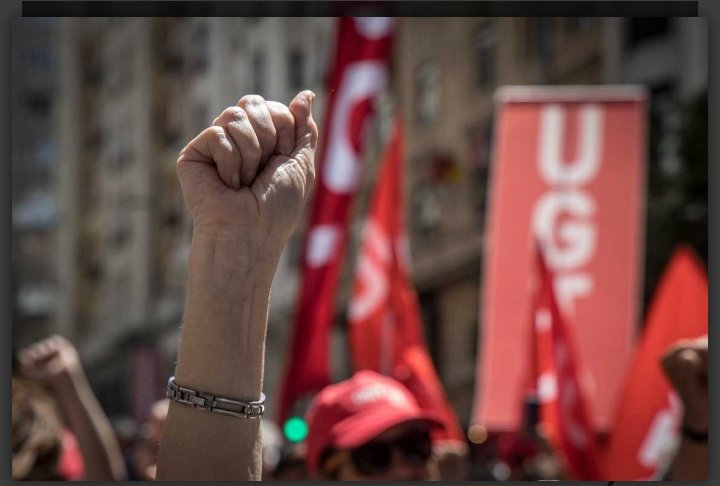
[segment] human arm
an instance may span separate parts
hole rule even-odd
[[[314,153],[317,140],[317,127],[311,116],[312,92],[305,91],[298,94],[288,107],[253,96],[242,97],[237,107],[227,108],[212,125],[189,143],[180,154],[177,169],[185,200],[193,219],[193,233],[189,264],[187,299],[175,377],[179,385],[227,397],[250,401],[257,400],[262,390],[265,343],[270,287],[282,251],[300,217],[314,180]],[[162,480],[238,480],[261,479],[261,447],[258,421],[206,412],[172,402],[161,442],[157,476]]]
[[[120,481],[126,479],[127,474],[120,448],[108,419],[93,393],[83,370],[75,347],[64,337],[56,335],[32,345],[21,352],[19,358],[23,375],[41,381],[52,391],[57,400],[70,428],[76,436],[83,459],[85,471],[84,479],[94,481]]]
[[[706,337],[694,340],[684,340],[677,343],[665,353],[662,359],[662,368],[667,378],[682,400],[683,406],[683,427],[695,435],[708,434],[708,342]],[[708,480],[708,442],[691,438],[687,433],[683,433],[678,449],[665,477],[669,480],[696,481]]]

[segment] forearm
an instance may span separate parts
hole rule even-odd
[[[193,238],[189,270],[187,302],[175,377],[178,384],[202,391],[244,400],[258,400],[262,389],[265,341],[270,288],[278,259],[259,260],[250,256],[256,253],[245,246],[241,239],[212,237],[196,233]],[[258,420],[230,417],[191,408],[172,402],[163,435],[158,466],[158,479],[203,480],[237,480],[260,479],[261,462]]]
[[[99,481],[118,481],[125,480],[127,476],[121,451],[111,426],[105,414],[93,393],[84,375],[78,375],[64,379],[66,380],[56,391],[59,402],[72,430],[76,437],[83,457],[85,472],[84,480]]]

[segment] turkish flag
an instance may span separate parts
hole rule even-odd
[[[337,287],[347,236],[349,211],[360,181],[364,127],[372,115],[374,102],[387,85],[391,44],[395,27],[395,19],[386,17],[344,17],[339,19],[335,58],[329,81],[328,107],[323,131],[325,135],[319,145],[317,177],[301,265],[302,278],[289,359],[281,388],[279,416],[281,424],[293,413],[303,413],[295,405],[310,398],[321,389],[330,383],[329,360],[329,336],[333,321]]]
[[[550,442],[558,452],[572,478],[580,480],[597,480],[601,478],[594,431],[591,423],[583,384],[579,376],[580,366],[575,343],[570,328],[563,319],[556,299],[552,275],[545,263],[541,248],[538,248],[537,257],[538,286],[534,304],[534,314],[531,320],[534,349],[531,354],[534,358],[532,371],[535,375],[536,393],[540,403],[540,423]]]
[[[706,271],[703,264],[689,247],[680,247],[676,251],[661,280],[648,312],[643,336],[634,356],[622,390],[606,459],[607,480],[630,480],[653,479],[666,463],[678,437],[678,429],[681,419],[681,403],[662,373],[660,362],[663,353],[678,340],[702,337],[708,333],[708,284]]]
[[[405,209],[403,191],[403,177],[404,142],[401,122],[396,120],[388,147],[384,157],[369,215],[363,230],[354,283],[349,308],[349,338],[353,365],[356,370],[369,369],[392,376],[404,384],[414,395],[422,408],[434,411],[444,421],[445,429],[437,431],[434,440],[455,440],[464,442],[464,435],[457,418],[448,401],[425,345],[418,299],[409,277],[409,253],[405,222]]]

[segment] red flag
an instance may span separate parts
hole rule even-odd
[[[609,431],[624,374],[632,356],[637,318],[641,276],[645,167],[646,97],[642,88],[632,86],[503,87],[496,92],[497,110],[483,268],[483,279],[475,397],[472,421],[494,431],[516,430],[520,424],[520,403],[525,370],[529,368],[527,348],[531,337],[526,319],[533,306],[529,282],[534,271],[533,239],[543,241],[546,261],[556,280],[556,296],[565,317],[575,322],[574,335],[590,376],[589,396],[593,403],[592,418],[596,430]]]
[[[421,407],[434,411],[441,416],[445,424],[445,431],[439,431],[434,440],[464,440],[464,434],[446,397],[425,345],[418,300],[409,276],[409,252],[405,226],[402,169],[404,150],[402,125],[398,119],[394,126],[389,145],[385,154],[369,216],[363,231],[354,284],[349,307],[349,336],[352,359],[355,369],[370,369],[395,377],[413,392]]]
[[[550,442],[558,452],[571,476],[575,479],[584,480],[597,480],[601,478],[595,441],[595,436],[586,404],[586,396],[578,372],[580,368],[576,349],[570,327],[564,321],[557,303],[553,283],[554,279],[546,265],[540,249],[537,250],[537,258],[539,282],[534,307],[534,314],[531,320],[534,349],[532,354],[536,361],[531,371],[537,373],[536,392],[540,402],[540,422]]]
[[[681,419],[681,404],[663,375],[660,365],[660,359],[664,352],[679,339],[698,338],[708,333],[708,282],[705,268],[690,248],[680,247],[675,253],[659,285],[649,309],[642,339],[636,351],[617,405],[617,412],[611,437],[606,466],[609,480],[634,480],[654,478],[659,470],[664,466],[678,436],[677,429]]]
[[[293,405],[329,384],[329,333],[332,323],[336,286],[347,236],[347,218],[360,176],[361,152],[365,124],[371,115],[374,100],[387,84],[390,51],[395,19],[375,17],[340,18],[334,64],[331,73],[327,114],[324,129],[325,137],[321,143],[313,206],[304,247],[299,302],[290,355],[281,389],[280,421],[284,422],[292,411]]]

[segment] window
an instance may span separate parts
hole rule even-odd
[[[22,54],[24,63],[34,72],[38,74],[47,74],[56,67],[56,60],[54,55],[47,47],[41,46],[33,46],[25,49]]]
[[[434,62],[426,61],[417,68],[415,84],[416,100],[415,104],[416,108],[416,119],[419,123],[426,124],[432,123],[436,118],[438,114],[440,105],[440,67]]]
[[[628,47],[634,47],[648,40],[655,38],[661,37],[668,34],[670,30],[670,26],[669,19],[665,17],[642,17],[640,18],[631,18],[627,19],[626,28],[626,42]]]
[[[34,114],[38,116],[49,116],[52,105],[52,101],[49,94],[44,92],[31,92],[27,94],[25,99],[27,108]]]
[[[303,88],[304,84],[304,73],[305,61],[303,53],[300,49],[293,49],[289,55],[289,70],[288,72],[289,76],[288,85],[293,91],[297,91]]]
[[[208,66],[208,57],[209,53],[208,49],[209,39],[209,29],[205,20],[202,20],[197,24],[190,40],[190,48],[188,64],[190,72],[195,73],[200,73],[205,72]]]
[[[111,230],[108,237],[109,242],[110,246],[116,249],[123,248],[129,241],[131,237],[131,228],[126,222],[122,222],[115,225]]]
[[[474,43],[476,59],[477,76],[476,80],[479,87],[486,88],[494,86],[496,75],[495,71],[496,59],[496,37],[493,23],[486,23],[479,28],[476,34]]]

